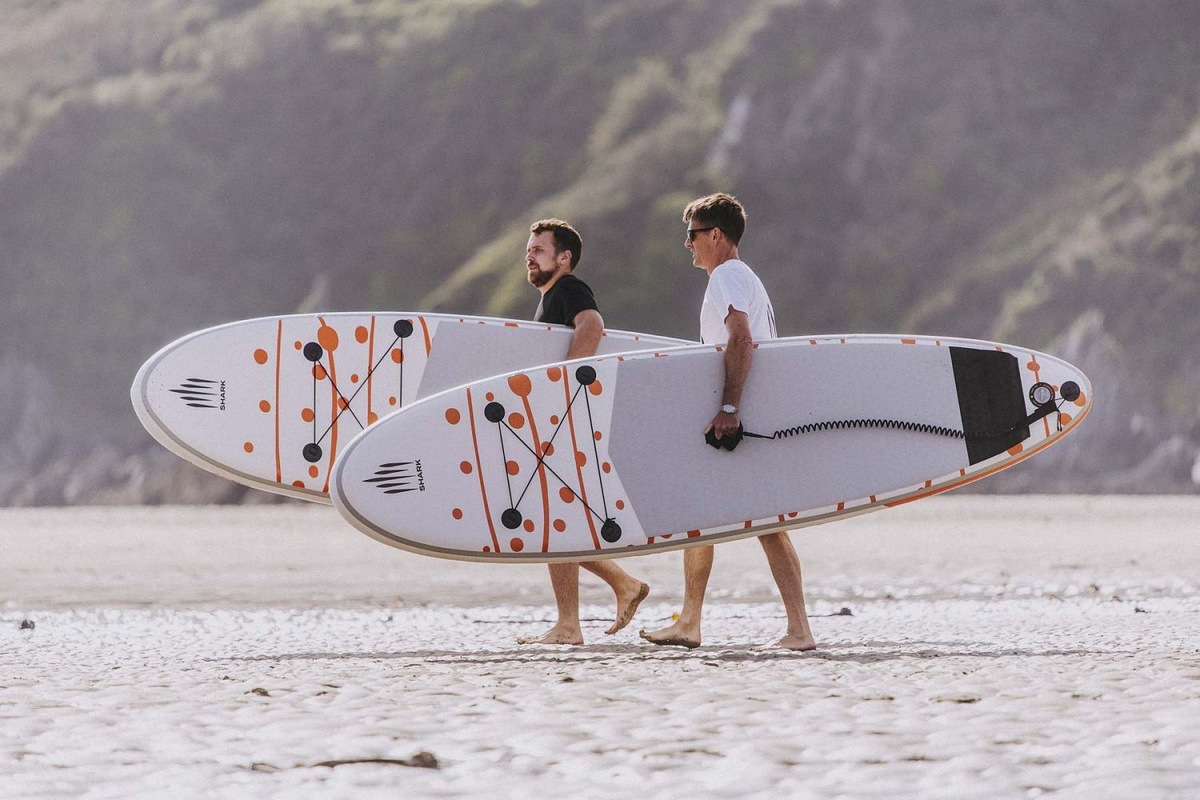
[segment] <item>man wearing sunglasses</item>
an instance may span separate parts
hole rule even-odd
[[[739,406],[745,380],[751,366],[754,342],[777,337],[772,305],[764,287],[752,270],[739,258],[738,246],[745,229],[746,214],[740,203],[730,195],[721,193],[699,198],[687,206],[682,217],[688,227],[684,244],[692,253],[693,265],[708,272],[709,280],[701,311],[701,336],[704,343],[724,346],[725,378],[721,406],[704,432],[713,446],[737,436],[740,427]],[[800,563],[786,531],[759,537],[787,612],[787,633],[775,646],[793,650],[810,650],[816,647],[808,622],[804,602]],[[641,636],[654,644],[696,647],[701,644],[701,610],[713,560],[713,546],[687,548],[684,554],[685,590],[683,609],[674,625],[652,632],[641,631]]]
[[[568,360],[595,355],[604,329],[604,324],[590,287],[572,273],[581,256],[583,240],[574,228],[562,220],[546,219],[531,224],[525,261],[528,281],[542,294],[533,321],[571,326],[575,329],[567,355]],[[521,637],[517,641],[522,644],[546,644],[579,645],[584,641],[579,620],[579,563],[553,563],[548,565],[557,606],[557,621],[549,631],[540,637]],[[617,617],[606,633],[611,635],[625,627],[649,592],[648,585],[632,577],[612,561],[584,562],[583,568],[603,579],[616,594]]]

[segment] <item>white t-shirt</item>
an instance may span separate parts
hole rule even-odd
[[[757,342],[778,337],[771,302],[762,283],[752,270],[741,260],[731,259],[716,267],[710,275],[701,310],[701,341],[707,344],[725,344],[728,338],[725,322],[730,306],[748,315],[751,338]]]

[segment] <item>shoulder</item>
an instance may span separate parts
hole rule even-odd
[[[753,291],[754,286],[758,283],[757,277],[745,262],[738,260],[731,260],[725,262],[714,269],[710,276],[709,283],[712,288],[725,291]]]
[[[575,291],[583,291],[588,293],[592,293],[590,286],[585,282],[572,273],[567,273],[561,277],[555,286],[561,290],[570,292]]]
[[[564,322],[569,324],[579,312],[590,309],[598,311],[598,306],[591,288],[583,281],[569,273],[559,278],[547,295],[561,310]]]
[[[580,294],[593,295],[591,288],[583,281],[571,273],[566,273],[557,279],[547,292],[547,296],[575,296]]]
[[[753,278],[755,274],[748,264],[738,259],[732,259],[723,263],[713,270],[713,277],[720,275],[723,279],[742,279]]]

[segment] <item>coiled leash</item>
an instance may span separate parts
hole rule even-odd
[[[979,439],[1003,437],[1029,425],[1059,410],[1062,402],[1073,402],[1081,394],[1076,382],[1069,381],[1062,384],[1058,397],[1050,383],[1039,382],[1030,388],[1029,396],[1036,409],[1018,424],[1001,431],[967,433],[961,430],[937,425],[890,419],[872,419],[864,418],[824,421],[806,424],[778,430],[769,435],[745,431],[742,425],[733,433],[719,439],[711,427],[705,433],[705,442],[715,448],[733,451],[744,438],[778,440],[815,432],[850,429],[891,429],[936,435],[959,439]],[[1057,424],[1057,430],[1062,431],[1061,419]]]

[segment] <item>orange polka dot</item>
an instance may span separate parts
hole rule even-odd
[[[513,412],[509,414],[508,421],[509,426],[515,429],[519,429],[523,427],[525,423],[524,416],[517,412]]]
[[[486,553],[490,553],[492,551],[491,550],[490,546],[489,546],[484,545],[482,549],[482,552]]]
[[[530,519],[525,519],[523,526],[526,531],[532,533],[535,528],[535,523]]]
[[[517,475],[519,471],[519,466],[517,462],[512,460],[509,460],[506,465],[506,468],[509,475]]]
[[[1039,369],[1039,365],[1034,361],[1030,361],[1026,363],[1026,368],[1031,371],[1036,371]]]
[[[303,346],[301,342],[297,340],[297,341],[294,342],[294,348],[297,350],[301,350]]]
[[[1023,451],[1023,445],[1019,443],[1007,449],[1007,453],[1012,456],[1015,456]]]
[[[556,425],[559,423],[559,419],[558,415],[553,415],[550,417],[550,421],[552,425]]]
[[[301,412],[301,416],[304,422],[312,422],[315,418],[315,414],[313,410],[308,408],[304,408]]]
[[[559,532],[563,532],[566,528],[566,524],[564,520],[560,519],[555,519],[553,522],[553,526],[555,530]]]
[[[305,488],[305,484],[303,481],[297,480],[293,481],[292,485],[295,487],[300,488]]]
[[[608,462],[603,462],[602,466],[602,470],[606,473],[611,473],[611,464]]]
[[[588,386],[588,390],[592,395],[597,396],[602,393],[602,385],[600,381],[597,380]]]
[[[461,471],[465,474],[470,474],[473,468],[470,462],[466,461],[462,461],[460,464]]]
[[[602,439],[602,435],[601,432],[597,431],[594,433],[594,437],[596,441],[600,441]]]
[[[567,487],[561,487],[559,493],[561,500],[565,503],[569,503],[573,502],[575,495],[571,489]]]
[[[519,538],[514,537],[514,538],[510,540],[510,548],[515,552],[521,552],[524,547],[524,542]]]
[[[687,533],[688,538],[698,538],[701,534],[700,530],[688,530]]]
[[[252,453],[254,449],[254,445],[250,442],[246,442],[243,447],[246,453]]]
[[[393,406],[397,404],[397,399],[395,396],[391,396],[390,398],[389,396],[389,405]]]
[[[270,401],[264,400],[260,402],[259,407],[262,412],[267,413],[271,410],[271,406]]]
[[[326,377],[326,372],[322,365],[318,364],[312,368],[312,372],[314,376],[317,380],[324,380]]]
[[[268,359],[268,353],[263,349],[256,349],[254,353],[254,358],[257,363],[261,365],[266,363]]]
[[[586,454],[581,451],[576,451],[575,455],[577,466],[581,467],[585,466],[587,462],[587,458]]]
[[[452,515],[454,519],[459,520],[463,519],[463,513],[462,509],[458,508],[454,508],[452,511]]]
[[[494,401],[495,397],[493,392],[487,392],[485,396],[486,400],[490,402]]]
[[[616,508],[619,510],[623,510],[625,506],[625,504],[623,500],[617,500],[615,504]]]
[[[338,336],[336,331],[331,327],[327,325],[323,325],[318,329],[317,336],[318,343],[327,351],[333,351],[337,349],[338,345]]]
[[[357,342],[362,343],[366,343],[369,336],[369,330],[364,326],[358,326],[355,331],[355,337]]]
[[[523,373],[519,373],[508,378],[508,384],[513,393],[519,397],[526,397],[532,392],[532,385],[529,377]]]
[[[449,408],[445,413],[445,417],[448,423],[454,425],[458,424],[461,418],[460,412],[454,408]]]
[[[1059,414],[1059,424],[1064,426],[1070,423],[1073,417],[1067,413],[1063,412]]]
[[[554,451],[554,446],[550,442],[546,442],[542,444],[542,451],[545,456],[549,456],[553,455]]]
[[[561,369],[558,367],[550,367],[547,371],[547,375],[550,380],[555,382],[561,380]]]
[[[338,397],[338,405],[339,409],[344,410],[347,406],[347,400],[343,397]]]
[[[359,375],[357,374],[352,374],[351,377],[351,382],[354,383],[358,383],[359,381]]]
[[[373,424],[378,421],[378,414],[374,412],[370,412],[368,415],[368,425]]]
[[[391,358],[394,362],[398,364],[403,362],[403,352],[398,348],[394,348],[391,352]]]
[[[1085,394],[1081,392],[1078,398],[1074,401],[1075,405],[1081,407],[1085,406],[1087,401]]]
[[[311,465],[308,470],[310,477],[314,478],[318,477],[319,469],[316,465]]]

